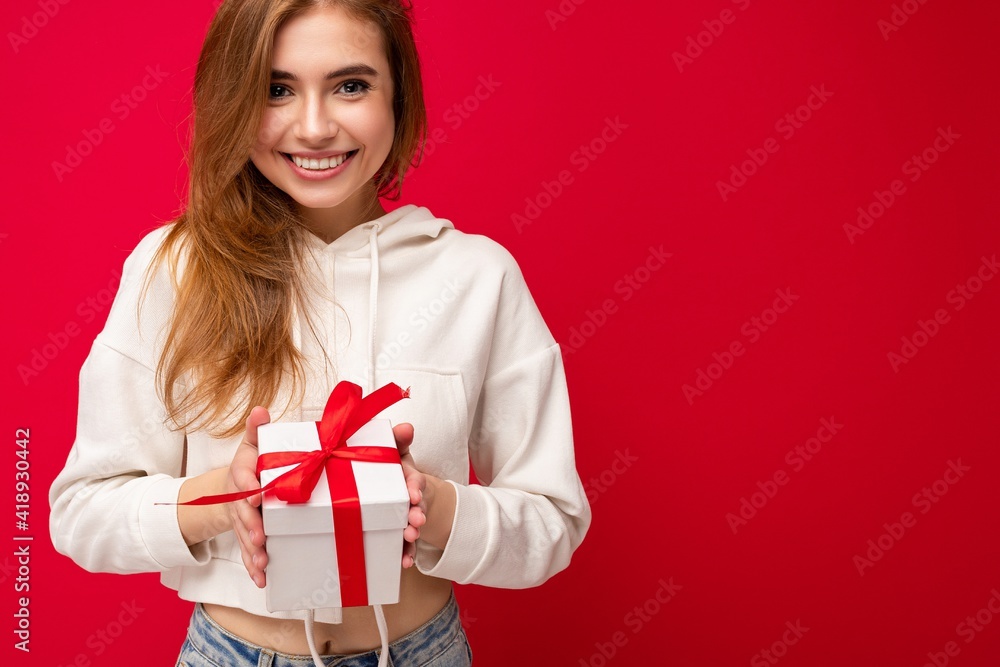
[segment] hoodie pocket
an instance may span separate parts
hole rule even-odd
[[[414,438],[410,450],[418,469],[428,474],[466,484],[469,479],[469,421],[467,400],[462,375],[459,371],[389,368],[378,372],[376,387],[392,382],[410,391],[410,396],[385,410],[378,416],[390,419],[394,426],[406,422],[413,424]]]

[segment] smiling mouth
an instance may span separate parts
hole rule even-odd
[[[318,159],[314,158],[304,158],[288,153],[281,153],[289,160],[302,169],[319,171],[336,168],[357,153],[358,149],[334,157]]]

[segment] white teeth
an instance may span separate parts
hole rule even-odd
[[[311,170],[321,170],[335,167],[341,165],[349,155],[346,153],[335,157],[325,158],[319,159],[303,158],[296,155],[291,155],[293,162],[299,167]]]

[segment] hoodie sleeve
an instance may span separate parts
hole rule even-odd
[[[507,260],[497,310],[486,373],[473,421],[469,455],[479,484],[464,485],[449,481],[457,491],[457,505],[450,538],[444,551],[418,541],[416,564],[422,573],[455,581],[504,588],[525,588],[538,585],[566,567],[589,528],[592,513],[576,468],[569,398],[561,351],[544,322],[513,258],[504,251]]]
[[[164,410],[156,392],[151,337],[164,322],[170,299],[160,275],[149,290],[150,299],[139,321],[136,312],[142,277],[157,238],[162,236],[158,230],[144,239],[125,262],[120,286],[103,331],[98,336],[80,371],[77,434],[64,466],[49,488],[50,533],[55,549],[89,571],[119,573],[156,572],[183,565],[197,565],[209,562],[208,544],[203,542],[189,547],[181,534],[175,506],[156,506],[156,502],[176,502],[183,479],[184,433],[170,430],[165,423]],[[144,334],[150,337],[143,346]]]

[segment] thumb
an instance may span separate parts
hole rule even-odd
[[[260,487],[256,472],[256,467],[258,440],[258,427],[270,422],[268,411],[264,407],[255,406],[251,411],[246,421],[246,428],[243,440],[239,448],[237,457],[241,460],[247,473],[242,481],[243,488],[247,490]],[[262,497],[258,494],[245,499],[251,506],[256,507],[262,503]]]
[[[403,422],[393,427],[393,434],[397,448],[402,456],[407,454],[413,439],[414,431],[412,424]]]
[[[246,421],[246,429],[243,443],[256,448],[258,444],[258,427],[271,421],[267,409],[261,406],[255,406],[251,411]]]

